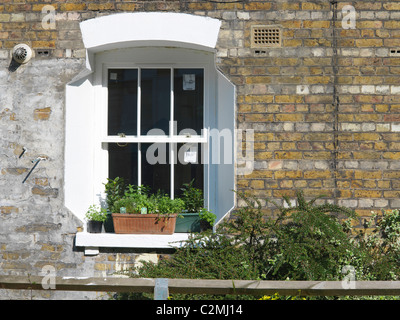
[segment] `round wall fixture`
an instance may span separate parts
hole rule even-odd
[[[17,62],[21,64],[24,64],[28,62],[32,57],[32,51],[30,47],[28,45],[24,44],[17,44],[13,49],[12,53],[13,59]]]

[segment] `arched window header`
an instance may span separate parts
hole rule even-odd
[[[172,43],[180,47],[199,49],[210,51],[214,49],[216,44],[221,23],[219,20],[200,16],[178,13],[166,13],[155,12],[151,13],[122,13],[99,17],[81,22],[80,26],[82,33],[83,42],[87,50],[92,53],[113,49],[147,45],[151,45],[151,43],[157,41],[157,45],[164,43],[169,46]]]

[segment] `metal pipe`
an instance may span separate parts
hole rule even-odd
[[[33,161],[31,162],[35,163],[34,165],[25,178],[22,182],[22,183],[26,183],[25,182],[28,178],[32,172],[34,170],[41,160],[45,160],[45,158],[39,157],[37,158]]]

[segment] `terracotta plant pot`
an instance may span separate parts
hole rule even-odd
[[[114,228],[115,233],[120,234],[173,234],[175,230],[175,226],[176,222],[177,214],[171,214],[167,216],[155,214],[128,214],[112,213]]]

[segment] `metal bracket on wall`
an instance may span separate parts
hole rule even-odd
[[[27,150],[24,146],[22,149],[22,151],[19,156],[19,159],[22,157]]]
[[[22,183],[26,183],[25,182],[28,178],[32,172],[34,170],[41,160],[46,160],[46,158],[40,157],[37,158],[31,162],[35,164],[34,165],[28,173],[24,180],[23,179]]]

